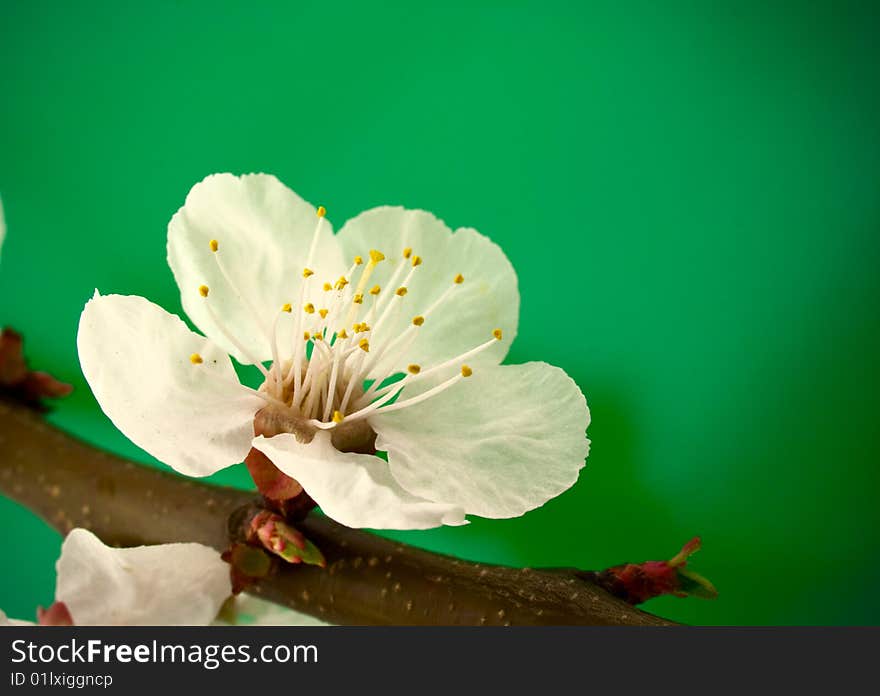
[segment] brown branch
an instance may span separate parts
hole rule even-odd
[[[635,608],[590,581],[591,574],[573,569],[531,570],[473,563],[426,551],[342,526],[314,513],[297,525],[324,553],[328,568],[276,563],[272,572],[247,591],[335,624],[433,625],[575,624],[588,625],[665,625],[669,622]],[[222,551],[240,537],[240,529],[255,509],[253,493],[208,485],[130,462],[82,443],[45,422],[38,414],[20,404],[0,399],[0,491],[32,510],[61,532],[77,527],[89,528],[108,544],[123,546],[187,541],[204,543]]]

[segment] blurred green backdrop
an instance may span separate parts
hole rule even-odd
[[[875,623],[880,622],[877,439],[880,261],[880,102],[878,13],[871,3],[655,3],[381,3],[223,2],[79,3],[3,1],[0,12],[0,188],[10,229],[0,265],[0,321],[24,331],[31,362],[75,384],[77,391],[50,416],[57,425],[116,452],[148,462],[102,415],[80,375],[74,343],[79,311],[93,290],[140,294],[179,312],[178,292],[165,262],[165,227],[193,184],[211,172],[271,171],[309,200],[325,204],[335,226],[363,209],[387,202],[430,209],[453,226],[472,225],[501,244],[518,270],[522,295],[521,330],[508,362],[542,359],[563,367],[581,384],[593,412],[592,453],[576,487],[535,512],[511,521],[476,520],[468,527],[396,535],[410,542],[472,558],[514,564],[600,567],[626,560],[669,557],[694,533],[705,537],[694,567],[719,585],[719,601],[659,599],[647,608],[678,620],[707,624]],[[35,604],[51,602],[60,536],[8,499],[0,498],[3,541],[0,604],[10,615],[32,618]],[[244,471],[217,475],[217,481],[247,485]]]

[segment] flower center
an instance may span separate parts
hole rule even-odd
[[[379,410],[389,412],[417,405],[446,390],[473,373],[465,362],[502,339],[501,329],[495,329],[487,341],[453,358],[428,367],[406,361],[418,333],[440,306],[451,300],[465,279],[460,273],[452,278],[447,287],[439,289],[435,300],[415,313],[402,331],[394,320],[405,309],[409,286],[419,282],[419,270],[424,260],[407,247],[397,259],[389,260],[379,250],[370,250],[366,259],[356,255],[348,272],[335,281],[321,282],[319,272],[311,265],[326,210],[319,206],[317,224],[297,298],[275,309],[272,324],[260,325],[272,349],[272,363],[267,367],[253,357],[224,325],[211,305],[210,289],[203,284],[198,291],[208,304],[209,314],[226,338],[263,373],[264,382],[256,393],[269,403],[263,418],[272,418],[273,430],[291,432],[309,442],[316,429],[334,430],[333,437],[347,452],[361,447],[372,433],[365,420]],[[220,241],[211,240],[209,246],[224,281],[257,318],[265,319],[271,312],[261,312],[236,286],[224,265]],[[381,262],[395,264],[385,288],[370,282],[374,271]],[[405,399],[405,388],[432,378],[436,386]],[[279,341],[280,321],[292,322],[293,340],[286,345]],[[202,364],[201,355],[191,355],[193,365]]]

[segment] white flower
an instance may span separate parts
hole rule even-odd
[[[176,543],[112,549],[86,529],[74,528],[65,539],[56,566],[57,574],[55,600],[65,605],[75,625],[207,625],[212,623],[262,625],[324,625],[319,620],[245,594],[239,594],[218,619],[218,612],[231,596],[230,568],[215,549],[198,543]],[[28,625],[27,621],[10,619],[0,610],[0,625]]]
[[[206,625],[213,620],[222,604],[231,594],[229,567],[214,549],[197,543],[180,543],[122,548],[112,548],[105,545],[92,533],[84,529],[74,529],[65,539],[57,566],[56,600],[66,603],[75,625]]]
[[[112,548],[105,545],[88,530],[78,528],[71,531],[65,539],[56,566],[57,574],[55,600],[65,604],[75,625],[207,625],[215,618],[222,604],[231,594],[229,567],[215,550],[197,543],[181,543],[125,548]]]
[[[77,344],[83,371],[105,413],[133,442],[185,475],[204,476],[243,460],[252,447],[265,454],[278,469],[298,481],[329,516],[348,526],[403,529],[465,523],[465,513],[497,518],[518,516],[566,490],[575,482],[588,452],[588,408],[579,388],[562,370],[540,362],[500,367],[517,327],[519,300],[515,271],[499,247],[471,228],[452,231],[430,213],[390,206],[369,210],[347,222],[335,237],[321,207],[316,209],[271,176],[218,174],[195,185],[168,227],[168,256],[186,312],[207,338],[191,332],[180,319],[138,296],[95,295],[82,313]],[[258,391],[241,386],[228,355],[260,369],[264,382]],[[387,452],[387,462],[374,452]]]

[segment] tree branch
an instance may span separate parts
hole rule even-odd
[[[669,625],[667,621],[637,609],[605,591],[593,581],[591,573],[574,569],[521,569],[468,562],[418,549],[340,525],[325,517],[313,513],[296,526],[321,549],[327,561],[327,569],[275,562],[269,575],[247,588],[249,592],[332,623],[384,625],[571,625]],[[90,529],[106,543],[121,546],[178,542],[200,542],[222,551],[241,538],[243,528],[258,505],[253,493],[205,484],[137,464],[98,450],[56,429],[25,406],[0,398],[0,491],[30,509],[64,534],[75,526]]]

